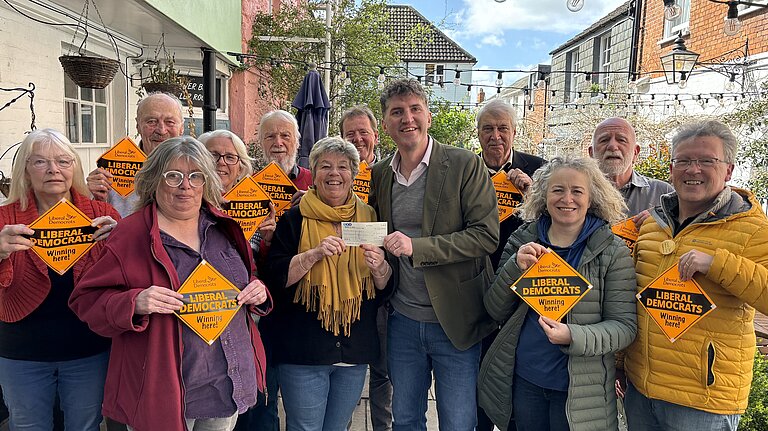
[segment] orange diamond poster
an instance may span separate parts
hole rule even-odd
[[[664,272],[636,295],[641,304],[667,337],[673,343],[697,322],[717,307],[695,280],[681,281],[679,277],[678,263]]]
[[[366,203],[368,203],[368,197],[370,189],[371,173],[370,167],[368,165],[365,161],[361,161],[359,165],[359,171],[353,182],[353,190],[358,197]]]
[[[533,309],[539,314],[558,321],[562,319],[593,287],[589,282],[554,251],[550,250],[543,254],[536,263],[526,270],[523,274],[510,288],[517,294]]]
[[[263,169],[252,176],[258,184],[269,196],[276,208],[276,217],[277,219],[286,211],[290,208],[290,202],[292,197],[298,190],[287,175],[275,162],[271,162]]]
[[[134,178],[136,174],[141,168],[146,158],[144,152],[135,144],[131,138],[126,136],[114,146],[104,153],[100,157],[97,161],[97,166],[104,169],[113,175],[112,184],[112,188],[124,198],[134,192]]]
[[[630,254],[634,252],[634,248],[638,238],[639,233],[637,227],[631,217],[626,219],[622,220],[611,226],[611,230],[624,241],[630,250]]]
[[[177,316],[209,345],[213,344],[228,325],[240,307],[236,299],[240,291],[204,259],[193,271],[177,292],[183,295],[182,300],[183,304],[180,310],[174,312]]]
[[[496,192],[498,204],[499,220],[501,222],[513,215],[521,204],[523,200],[523,193],[507,178],[507,174],[503,171],[500,171],[491,178]]]
[[[64,274],[94,245],[93,233],[98,229],[90,225],[92,221],[68,200],[62,199],[27,227],[35,231],[30,238],[34,245],[32,249],[48,266],[59,274]]]
[[[223,205],[224,211],[231,217],[239,223],[247,240],[251,238],[264,219],[269,215],[271,199],[256,182],[252,177],[245,177],[226,194],[224,195],[224,199],[229,201]]]

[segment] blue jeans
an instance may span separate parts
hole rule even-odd
[[[514,421],[517,431],[536,431],[540,430],[559,431],[569,431],[569,426],[566,414],[567,391],[550,390],[538,386],[516,375],[513,386]]]
[[[348,366],[279,364],[278,368],[281,394],[286,414],[286,431],[345,431],[359,400],[364,386],[367,368],[367,364]]]
[[[628,431],[686,431],[690,430],[701,431],[736,431],[741,415],[736,414],[730,415],[716,414],[660,400],[650,399],[641,394],[629,381],[624,401]]]
[[[53,409],[55,397],[58,392],[66,430],[98,431],[102,419],[101,410],[109,353],[104,353],[80,359],[55,362],[41,362],[0,358],[0,384],[3,390],[3,396],[10,413],[10,430],[49,431],[53,429]]]
[[[388,323],[388,367],[393,388],[393,431],[426,431],[427,396],[432,380],[432,371],[434,371],[437,406],[440,429],[455,431],[473,431],[476,425],[476,389],[481,348],[480,342],[463,352],[455,348],[439,324],[419,322],[408,318],[393,309],[390,313]]]

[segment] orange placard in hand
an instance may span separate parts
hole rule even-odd
[[[69,201],[63,198],[27,227],[35,231],[30,238],[33,243],[32,250],[52,269],[60,275],[65,273],[94,245],[93,234],[98,228],[91,226],[91,220]]]
[[[277,163],[271,162],[265,168],[253,175],[254,179],[259,185],[269,196],[276,208],[276,220],[286,211],[290,208],[290,202],[292,197],[298,190],[285,172],[280,167]]]
[[[182,300],[183,304],[181,309],[174,312],[177,316],[209,345],[213,344],[229,324],[240,307],[236,299],[240,290],[223,276],[211,265],[204,259],[193,271],[177,292],[183,295]]]
[[[229,202],[223,205],[224,211],[231,217],[238,222],[247,240],[251,238],[265,218],[269,215],[271,199],[256,182],[252,177],[245,177],[226,194],[222,197]]]
[[[664,272],[636,295],[641,304],[649,315],[653,319],[668,338],[673,343],[697,322],[717,307],[694,279],[681,282],[677,263]]]
[[[112,184],[112,188],[119,194],[124,197],[130,195],[135,190],[134,180],[135,174],[141,169],[146,158],[145,153],[135,144],[131,138],[126,136],[114,146],[104,153],[100,157],[97,161],[97,166],[104,169],[113,175]]]
[[[630,250],[630,254],[634,252],[634,248],[638,238],[639,232],[637,227],[631,217],[626,219],[622,220],[611,226],[612,232],[624,240],[626,244]]]
[[[555,252],[548,248],[548,252],[543,254],[510,288],[517,294],[533,309],[539,314],[558,321],[562,319],[593,287],[588,281]]]
[[[514,214],[522,203],[523,199],[523,193],[507,178],[507,174],[503,171],[500,171],[491,177],[497,195],[499,218],[499,222],[502,222]]]
[[[353,190],[358,197],[366,203],[368,203],[368,197],[370,189],[371,173],[370,167],[368,165],[365,161],[361,161],[359,165],[359,173],[355,178],[353,184]]]

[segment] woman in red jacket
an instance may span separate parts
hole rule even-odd
[[[103,243],[98,243],[70,269],[61,275],[49,268],[31,249],[33,243],[28,237],[35,232],[27,226],[63,198],[69,200],[99,227],[92,236],[97,242],[107,237],[119,218],[118,213],[108,204],[91,200],[88,194],[79,157],[66,137],[51,128],[31,132],[22,143],[16,156],[8,199],[0,209],[0,349],[0,383],[9,412],[11,429],[53,429],[53,402],[58,391],[67,430],[98,430],[101,419],[101,405],[108,358],[109,340],[92,333],[66,305],[75,282],[94,256],[98,255]]]
[[[70,301],[71,308],[98,334],[112,337],[112,347],[104,397],[104,414],[139,431],[232,430],[238,415],[256,403],[258,394],[264,387],[264,353],[258,330],[247,312],[263,315],[271,309],[271,300],[265,286],[253,274],[254,266],[250,247],[237,223],[219,210],[221,187],[211,155],[200,142],[189,136],[167,139],[151,153],[135,180],[140,209],[123,220],[111,236],[100,258],[77,285]],[[235,298],[241,306],[219,337],[209,345],[172,314],[183,306],[178,288],[203,259],[242,291]]]

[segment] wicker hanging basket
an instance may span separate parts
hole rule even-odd
[[[183,92],[183,86],[179,84],[175,83],[153,82],[146,82],[142,84],[142,86],[148,95],[149,93],[160,92],[169,93],[178,96]]]
[[[86,88],[103,89],[113,80],[120,64],[117,60],[98,57],[79,55],[74,55],[70,56],[60,56],[59,60],[65,72],[78,86]]]

